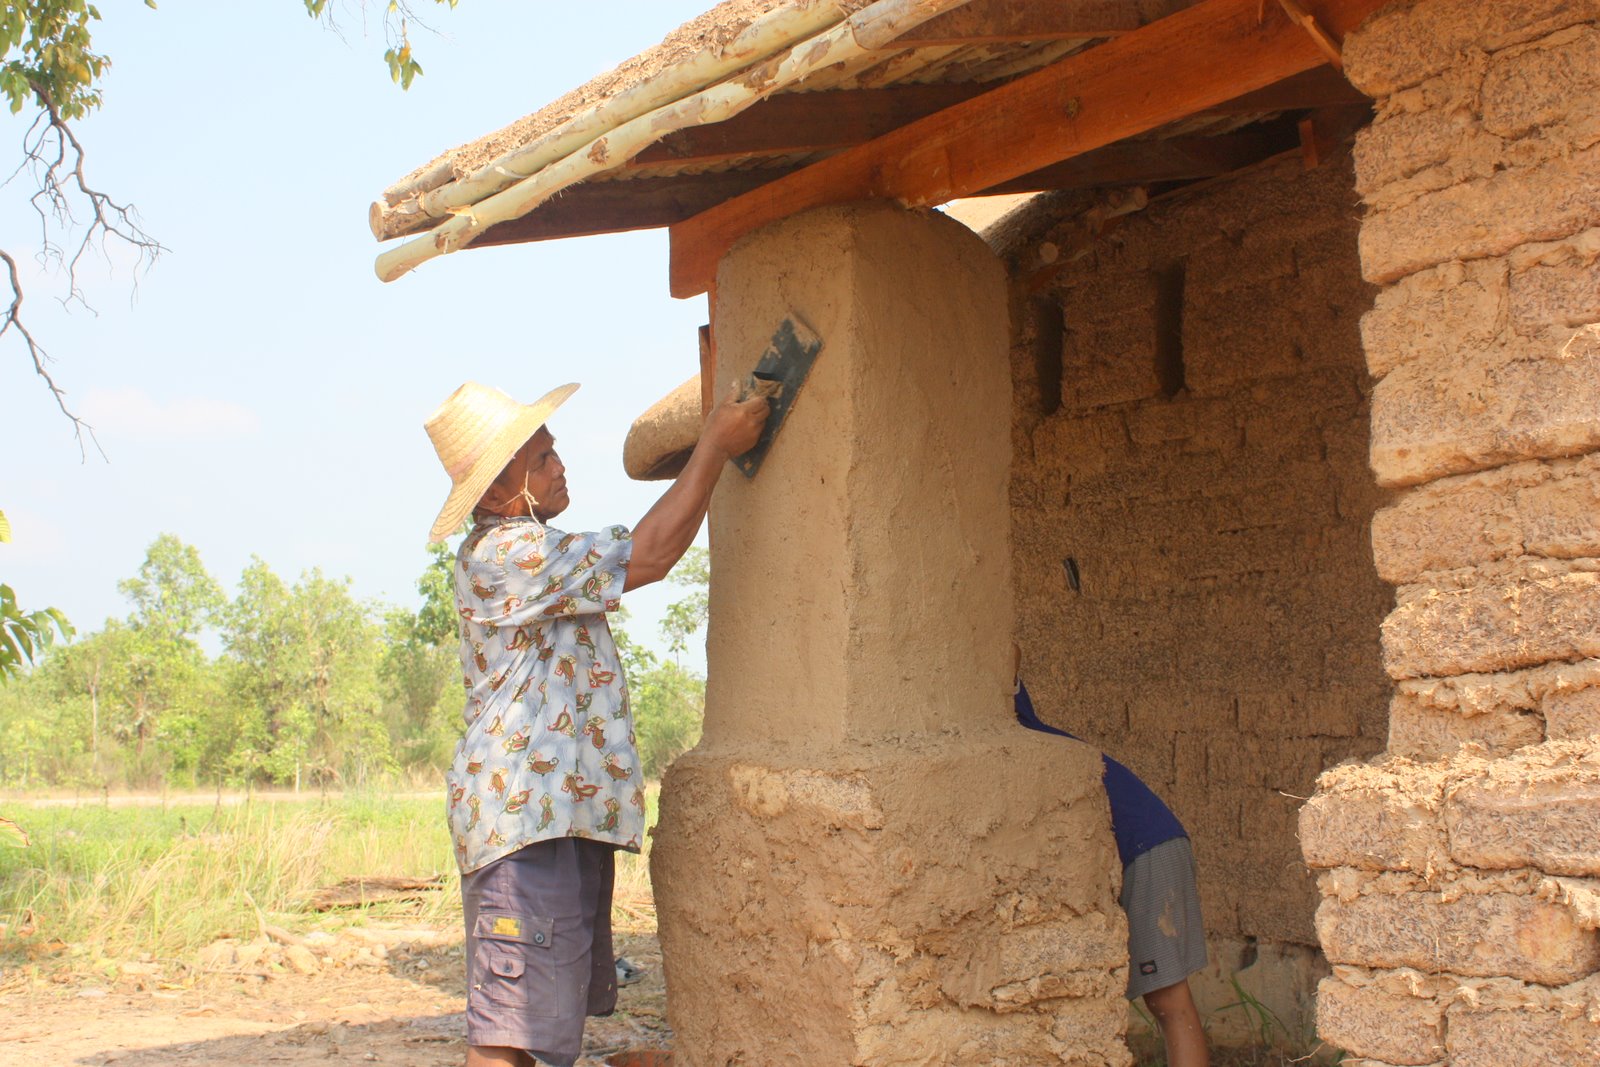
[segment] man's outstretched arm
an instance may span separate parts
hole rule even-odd
[[[756,444],[769,413],[768,400],[758,397],[739,402],[734,390],[709,413],[700,437],[683,471],[633,529],[633,546],[624,589],[631,590],[663,579],[692,543],[708,511],[713,490],[729,459],[747,451]]]

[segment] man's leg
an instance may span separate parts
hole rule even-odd
[[[576,839],[565,838],[532,844],[463,877],[462,890],[466,927],[468,1066],[482,1067],[570,1067],[580,1055],[590,980],[596,888],[593,878],[584,876]]]
[[[1168,1067],[1209,1067],[1207,1047],[1199,1014],[1186,979],[1172,985],[1145,993],[1143,999],[1146,1006],[1154,1017],[1163,1036]]]
[[[538,1062],[519,1049],[513,1048],[481,1046],[469,1046],[466,1061],[466,1067],[531,1067]]]

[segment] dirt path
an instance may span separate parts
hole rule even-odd
[[[166,1065],[349,1064],[380,1063],[401,1067],[459,1067],[465,1057],[463,977],[459,934],[436,929],[424,938],[412,926],[372,964],[372,936],[352,945],[323,946],[317,974],[302,974],[211,956],[215,966],[183,979],[176,973],[128,974],[109,980],[58,973],[30,984],[16,975],[0,980],[0,1064],[9,1067],[55,1064],[131,1067]],[[619,1009],[611,1018],[590,1020],[582,1066],[599,1067],[615,1051],[668,1045],[659,950],[652,934],[618,932],[619,950],[647,970],[644,979],[621,990]]]

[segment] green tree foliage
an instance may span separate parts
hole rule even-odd
[[[709,612],[709,594],[710,561],[708,549],[692,546],[674,567],[668,577],[672,583],[690,589],[687,595],[668,606],[662,622],[662,631],[673,653],[681,653],[687,649],[689,640],[706,624]]]
[[[379,671],[383,651],[371,608],[353,598],[347,581],[330,580],[315,568],[290,587],[262,561],[255,558],[241,578],[239,595],[223,615],[224,666],[230,697],[242,703],[260,762],[241,771],[258,769],[275,782],[331,784],[349,779],[361,780],[391,767],[391,755],[380,712]]]
[[[10,586],[0,583],[0,685],[14,676],[26,665],[33,662],[52,642],[56,634],[69,639],[74,631],[63,614],[53,607],[26,612],[18,606],[15,594]],[[11,527],[3,512],[0,512],[0,544],[11,541]]]
[[[613,616],[612,630],[622,656],[635,722],[635,736],[645,776],[658,777],[673,760],[699,742],[704,716],[705,678],[675,661],[659,658],[629,636],[622,617]],[[708,604],[709,554],[705,549],[691,548],[669,574],[669,581],[688,590],[687,595],[667,606],[661,630],[674,654],[686,650],[690,637],[705,624]]]
[[[50,652],[0,691],[0,785],[80,788],[231,785],[350,786],[408,770],[432,780],[448,761],[462,727],[461,668],[451,552],[433,545],[417,582],[417,611],[360,601],[345,580],[332,580],[314,568],[290,583],[257,558],[245,569],[231,600],[207,572],[196,550],[168,533],[152,542],[137,573],[117,585],[130,604],[129,614]],[[657,656],[632,640],[620,615],[612,622],[626,673],[643,769],[652,777],[698,741],[703,717],[704,678],[674,660]],[[668,610],[681,648],[703,620],[707,565],[702,553],[673,574],[688,595]]]
[[[386,641],[383,672],[389,728],[399,760],[407,766],[443,766],[448,760],[461,724],[461,674],[457,615],[454,596],[454,556],[445,544],[428,544],[429,562],[416,584],[422,603],[416,613],[393,609],[385,619]]]
[[[223,590],[206,571],[195,548],[185,544],[174,535],[162,533],[149,548],[137,576],[118,582],[118,590],[135,605],[128,624],[155,640],[197,650],[196,640],[202,629],[212,622],[225,602]]]

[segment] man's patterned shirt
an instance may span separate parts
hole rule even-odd
[[[537,841],[571,836],[603,841],[637,852],[644,832],[644,796],[625,679],[605,613],[619,608],[632,546],[628,529],[616,526],[599,533],[566,533],[525,518],[494,518],[476,524],[460,547],[455,570],[455,600],[461,623],[466,729],[447,777],[449,821],[459,867],[465,874]]]

